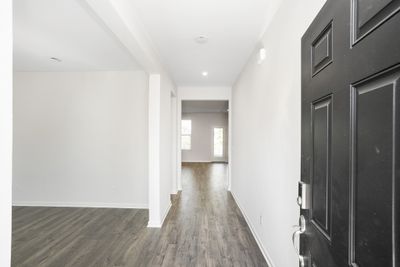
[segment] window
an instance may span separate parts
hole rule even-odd
[[[214,157],[223,157],[224,143],[224,132],[223,128],[214,128]]]
[[[181,146],[182,150],[191,150],[191,133],[192,129],[191,120],[182,120],[181,135]]]

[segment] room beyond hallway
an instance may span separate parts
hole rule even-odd
[[[132,209],[61,208],[33,207],[13,207],[13,229],[12,266],[147,266],[267,266],[265,261],[240,211],[230,193],[226,191],[227,164],[219,163],[184,163],[182,171],[183,191],[174,198],[173,205],[161,229],[147,228],[148,210]]]

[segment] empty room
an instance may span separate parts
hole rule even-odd
[[[199,188],[191,190],[206,189],[204,190],[212,189],[214,185],[220,187],[222,192],[228,190],[229,186],[228,168],[229,164],[229,101],[193,101],[187,100],[182,102],[180,149],[181,151],[181,181],[183,194],[186,186],[196,184]]]
[[[400,267],[400,0],[310,0],[306,2],[283,0],[1,0],[0,7],[0,267],[99,267],[146,267],[150,266],[181,267],[245,266],[252,267]]]

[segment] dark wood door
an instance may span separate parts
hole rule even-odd
[[[400,267],[400,261],[400,70],[400,0],[328,0],[323,8],[302,38],[302,163],[301,178],[303,182],[310,185],[310,207],[300,210],[306,221],[306,229],[300,239],[300,253],[305,256],[305,266],[320,267],[341,266],[368,267]]]

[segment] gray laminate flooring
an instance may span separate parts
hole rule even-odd
[[[172,207],[161,229],[147,229],[148,210],[130,209],[66,208],[30,207],[13,207],[13,215],[12,266],[80,266],[84,267],[95,266],[267,266],[265,261],[243,217],[230,193],[226,191],[227,165],[223,164],[184,164],[182,169],[183,191],[174,198]]]

